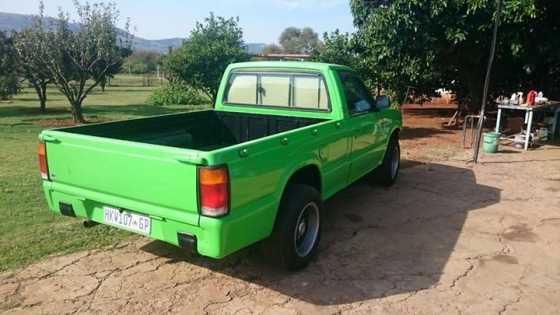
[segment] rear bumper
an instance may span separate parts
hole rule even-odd
[[[274,215],[275,211],[273,202],[265,201],[258,202],[250,209],[241,209],[221,218],[214,218],[206,217],[184,211],[158,207],[151,205],[58,183],[43,181],[43,188],[50,210],[56,213],[68,215],[68,209],[61,209],[61,204],[71,205],[74,216],[103,224],[104,220],[103,206],[109,206],[116,207],[149,216],[151,220],[151,231],[148,237],[166,242],[196,252],[201,255],[216,258],[222,258],[269,235],[272,229]]]

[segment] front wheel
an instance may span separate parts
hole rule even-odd
[[[400,148],[398,136],[396,134],[391,137],[387,148],[382,165],[378,167],[375,171],[375,178],[376,182],[381,184],[385,186],[390,186],[394,184],[398,176],[399,171],[400,167]]]
[[[307,185],[294,184],[289,186],[286,190],[282,199],[272,235],[264,244],[265,255],[274,263],[279,264],[284,268],[291,270],[297,270],[306,267],[316,253],[320,238],[321,230],[321,211],[322,205],[319,193],[316,189]]]

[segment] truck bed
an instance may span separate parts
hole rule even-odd
[[[176,114],[107,123],[81,126],[59,129],[61,131],[79,134],[153,144],[204,151],[209,151],[249,141],[318,123],[325,120],[274,115],[266,115],[208,110],[196,112]]]

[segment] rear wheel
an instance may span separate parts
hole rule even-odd
[[[274,263],[278,264],[282,267],[291,270],[296,270],[306,267],[316,253],[321,233],[321,210],[322,206],[319,193],[315,188],[305,185],[294,184],[289,186],[286,190],[282,199],[272,235],[269,239],[265,241],[265,255]]]
[[[385,186],[390,186],[394,184],[398,176],[399,171],[400,167],[400,148],[398,136],[394,134],[389,141],[382,165],[377,168],[374,173],[375,181]]]

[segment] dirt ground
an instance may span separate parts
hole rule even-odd
[[[551,146],[524,153],[513,152],[481,157],[483,163],[474,166],[461,161],[461,151],[446,161],[429,160],[430,155],[420,149],[456,144],[449,133],[432,131],[403,133],[403,154],[406,158],[397,185],[387,189],[359,182],[327,201],[323,234],[319,255],[306,270],[295,273],[282,272],[266,265],[254,246],[220,261],[191,256],[172,246],[140,237],[134,237],[111,248],[79,252],[70,255],[51,257],[25,268],[0,274],[0,312],[11,314],[55,314],[78,313],[158,314],[169,313],[196,314],[436,314],[557,314],[560,307],[560,148]],[[440,135],[442,143],[431,146],[427,139]]]

